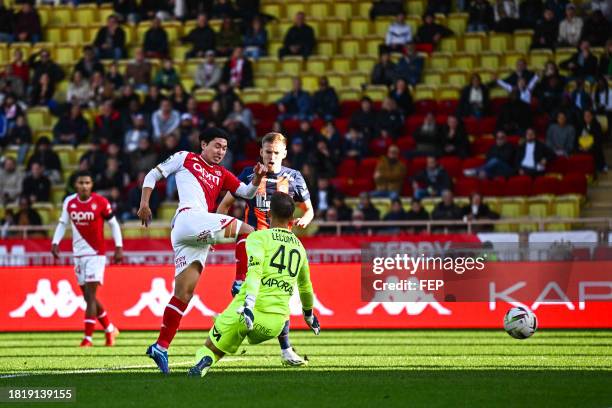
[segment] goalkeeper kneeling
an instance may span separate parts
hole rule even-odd
[[[299,291],[305,321],[317,336],[320,331],[319,322],[313,311],[313,292],[306,252],[301,242],[289,229],[289,225],[293,218],[295,203],[289,195],[278,192],[273,194],[270,203],[270,228],[253,232],[247,237],[246,246],[248,261],[248,270],[245,282],[240,291],[226,309],[217,317],[204,346],[196,352],[196,364],[189,371],[189,376],[204,376],[211,367],[226,354],[234,354],[246,337],[250,344],[257,344],[278,336],[289,317],[289,302],[296,283]]]

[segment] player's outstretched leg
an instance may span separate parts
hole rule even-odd
[[[289,320],[287,320],[278,338],[279,343],[281,348],[281,360],[283,365],[288,366],[296,367],[303,366],[307,364],[307,360],[298,355],[292,347],[289,338]]]
[[[196,364],[188,370],[188,376],[193,377],[204,377],[208,371],[217,361],[223,357],[225,353],[224,353],[216,347],[215,347],[210,338],[207,338],[205,345],[198,349],[196,353]]]
[[[81,287],[86,305],[84,324],[84,337],[79,347],[89,347],[93,346],[92,338],[96,322],[97,309],[96,294],[98,283],[96,282],[87,282]]]
[[[235,278],[234,282],[232,286],[232,296],[235,296],[239,291],[243,282],[246,277],[248,267],[248,263],[246,251],[246,239],[249,234],[242,234],[237,237],[235,250],[236,262]]]
[[[119,335],[119,331],[114,324],[110,321],[107,313],[102,304],[96,299],[97,307],[97,318],[100,323],[104,328],[106,340],[105,345],[108,346],[114,346],[116,337]]]
[[[161,372],[165,374],[169,373],[169,368],[168,355],[167,351],[178,330],[182,318],[195,289],[203,266],[198,262],[194,262],[185,268],[175,279],[175,291],[174,295],[170,300],[164,311],[160,332],[156,343],[148,347],[146,354],[154,360]]]

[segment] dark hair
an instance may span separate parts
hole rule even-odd
[[[204,142],[208,144],[209,143],[216,138],[224,139],[229,142],[229,137],[228,133],[224,130],[220,128],[215,127],[211,127],[204,130],[200,135],[200,142]]]
[[[271,196],[270,206],[270,210],[273,218],[284,220],[288,220],[292,218],[295,208],[295,203],[293,199],[288,194],[280,192],[276,192]]]
[[[75,179],[74,177],[75,182],[81,177],[90,177],[92,180],[93,182],[93,177],[90,171],[86,170],[81,170],[75,173]]]

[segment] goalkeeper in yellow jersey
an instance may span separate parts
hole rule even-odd
[[[240,290],[228,307],[217,317],[204,346],[196,352],[196,364],[189,371],[189,376],[203,376],[223,355],[235,353],[244,339],[248,338],[250,344],[257,344],[277,337],[280,333],[289,317],[289,301],[293,293],[296,282],[302,304],[304,320],[317,336],[320,331],[319,323],[313,311],[313,292],[306,252],[301,242],[288,228],[293,216],[295,204],[292,198],[285,193],[275,192],[270,200],[270,228],[253,232],[247,237],[246,248],[248,260],[248,270],[245,281]]]

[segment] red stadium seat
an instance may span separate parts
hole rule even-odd
[[[412,115],[406,119],[405,124],[406,134],[412,136],[413,136],[414,132],[422,125],[425,117],[424,115]]]
[[[455,195],[460,196],[470,196],[472,193],[480,191],[480,180],[475,178],[458,178],[455,184],[454,191]]]
[[[288,119],[290,120],[285,120],[282,124],[284,129],[287,134],[291,135],[295,133],[299,130],[300,125],[300,121],[296,119]]]
[[[495,98],[491,99],[491,110],[493,114],[493,115],[498,116],[501,111],[502,106],[508,101],[508,98]]]
[[[437,114],[442,115],[448,115],[455,114],[457,110],[458,105],[458,101],[453,99],[451,100],[442,100],[438,101],[437,108]]]
[[[495,143],[495,139],[491,137],[485,136],[479,136],[481,137],[476,137],[474,141],[471,146],[472,154],[475,155],[485,155]]]
[[[586,195],[587,189],[587,182],[586,177],[584,173],[570,173],[564,175],[563,179],[560,185],[560,189],[559,194],[577,194]]]
[[[354,177],[355,174],[357,174],[357,169],[358,165],[356,159],[349,158],[343,160],[340,164],[337,169],[337,175],[340,177]]]
[[[430,112],[436,113],[438,108],[437,102],[435,100],[431,99],[426,99],[415,102],[415,110],[416,114],[421,115],[425,115]]]
[[[397,140],[395,144],[397,145],[402,153],[406,152],[411,151],[415,148],[416,144],[414,139],[410,136],[406,136],[398,139]]]
[[[258,143],[253,141],[251,141],[246,143],[245,150],[245,155],[247,159],[252,160],[256,160],[259,158],[260,154],[260,147]]]
[[[360,108],[360,101],[345,101],[341,102],[341,116],[346,118],[350,118],[351,115]]]
[[[363,175],[366,177],[372,176],[375,170],[378,163],[379,158],[370,157],[372,158],[364,158],[357,166],[357,168],[353,176],[357,175]]]
[[[480,183],[480,190],[483,196],[498,196],[503,195],[503,192],[505,189],[506,180],[503,178],[497,178],[492,180],[482,180]]]
[[[412,176],[424,169],[425,169],[426,165],[426,157],[415,157],[409,162],[408,169],[408,176]]]
[[[462,175],[461,161],[458,157],[454,156],[447,156],[440,158],[439,163],[447,172],[451,177],[456,178]]]
[[[486,161],[485,157],[480,156],[478,157],[469,157],[463,160],[461,164],[461,169],[471,169],[479,167],[483,165]]]
[[[261,120],[274,120],[278,114],[277,110],[276,105],[272,104],[254,103],[250,103],[246,105],[252,112],[255,117]]]
[[[240,174],[243,170],[245,168],[249,166],[252,166],[256,164],[256,160],[239,160],[241,161],[236,161],[233,166],[235,174]]]
[[[505,186],[503,190],[501,195],[508,196],[522,196],[531,195],[533,181],[530,176],[515,176],[510,178],[506,181]]]
[[[337,129],[341,136],[344,136],[348,131],[348,129],[349,119],[345,118],[339,118],[335,120],[335,124]]]
[[[561,189],[561,182],[558,178],[554,177],[546,176],[541,176],[543,177],[538,177],[534,180],[532,188],[532,193],[536,195],[539,194],[548,194],[557,195]]]
[[[564,174],[568,172],[569,170],[569,161],[567,158],[563,157],[557,157],[547,165],[547,172],[559,173]]]
[[[496,119],[495,117],[486,117],[478,119],[473,117],[468,117],[464,119],[465,128],[468,134],[479,136],[477,135],[491,134],[495,131]]]
[[[383,138],[379,137],[371,141],[369,145],[369,156],[372,157],[378,156],[386,154],[387,149],[393,142],[391,138]]]
[[[265,135],[266,133],[270,132],[273,126],[274,122],[274,120],[259,120],[256,124],[256,129],[257,135]],[[290,132],[286,134],[290,135]]]
[[[314,129],[318,132],[320,132],[325,123],[322,119],[318,118],[316,118],[311,121],[311,125],[313,129]]]
[[[586,154],[577,154],[569,157],[568,158],[569,163],[568,163],[570,171],[573,172],[588,174],[594,174],[594,160],[592,155]]]

